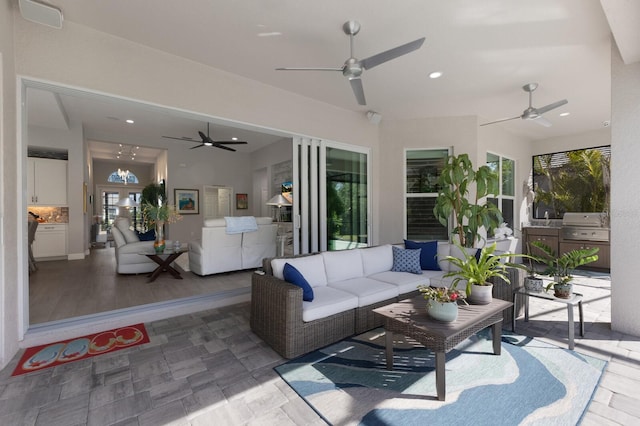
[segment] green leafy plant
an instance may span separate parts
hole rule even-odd
[[[529,255],[508,253],[495,253],[497,244],[494,243],[481,249],[478,258],[473,254],[470,253],[458,244],[454,243],[459,249],[463,256],[463,258],[448,256],[444,258],[459,269],[446,273],[443,277],[455,277],[452,284],[452,288],[456,288],[460,281],[466,281],[466,295],[471,294],[471,289],[473,284],[480,285],[490,285],[489,279],[496,277],[500,278],[510,285],[510,281],[507,274],[507,268],[511,267],[522,269],[526,269],[525,265],[513,263],[508,261],[503,262],[502,258],[519,257],[527,257]]]
[[[449,156],[440,176],[438,182],[440,189],[433,211],[435,216],[442,225],[448,227],[449,217],[453,218],[454,228],[452,233],[458,235],[460,245],[464,247],[472,247],[479,238],[478,230],[483,226],[489,233],[503,221],[502,215],[496,205],[487,201],[485,197],[497,194],[499,186],[499,176],[486,165],[474,170],[472,163],[467,154],[462,154],[458,156]],[[471,201],[469,200],[470,190],[475,185],[475,198]],[[486,201],[480,203],[481,198]]]
[[[145,217],[150,225],[154,225],[160,223],[173,223],[177,221],[182,219],[182,216],[176,211],[175,207],[167,204],[157,204],[147,203],[142,206],[143,213]]]
[[[544,255],[538,257],[546,266],[544,274],[555,278],[557,281],[549,283],[546,287],[547,292],[551,288],[556,284],[568,284],[573,278],[572,274],[575,269],[581,266],[597,261],[599,248],[576,249],[566,252],[559,256],[555,252],[551,247],[539,241],[534,241],[530,243],[541,250]]]
[[[467,303],[465,299],[466,294],[463,292],[454,288],[438,287],[434,287],[423,285],[419,285],[417,288],[424,298],[426,300],[433,300],[441,303],[456,302],[461,299],[466,305]]]

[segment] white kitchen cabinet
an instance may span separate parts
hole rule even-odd
[[[66,256],[67,254],[67,224],[56,224],[40,223],[36,231],[35,238],[32,248],[34,257],[37,259],[42,258]]]
[[[67,161],[63,160],[59,160],[29,157],[28,160],[28,174],[27,178],[28,186],[28,201],[29,205],[55,206],[67,206]]]

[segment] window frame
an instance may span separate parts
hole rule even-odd
[[[504,218],[504,200],[510,200],[512,203],[512,209],[511,216],[515,222],[516,216],[516,188],[517,164],[516,160],[508,156],[496,153],[497,152],[487,151],[485,157],[486,164],[489,165],[489,154],[498,157],[498,183],[499,181],[498,194],[494,197],[487,197],[488,201],[493,200],[497,200],[497,206]],[[513,195],[505,195],[503,186],[504,180],[503,169],[504,171],[503,165],[504,159],[512,162],[513,166],[512,173],[513,191]],[[509,223],[505,219],[505,221],[510,228],[514,229],[516,223]]]

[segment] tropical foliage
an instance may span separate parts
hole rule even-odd
[[[597,261],[599,248],[576,249],[566,252],[559,256],[555,252],[552,248],[540,241],[534,241],[530,243],[541,250],[544,255],[538,257],[547,267],[543,273],[558,280],[547,285],[547,291],[556,283],[563,284],[569,283],[573,278],[572,274],[575,269],[581,266]]]
[[[584,149],[558,154],[549,154],[534,156],[535,204],[540,215],[548,206],[549,216],[553,218],[560,218],[566,212],[605,212],[609,210],[610,157],[606,155],[599,149]],[[566,164],[558,165],[558,155],[566,155]]]
[[[464,292],[453,288],[439,287],[434,287],[423,285],[417,287],[420,293],[421,293],[425,300],[433,300],[442,303],[455,302],[461,299],[466,305],[467,303],[465,299],[466,295]]]
[[[473,247],[479,237],[478,230],[483,226],[489,233],[503,221],[502,215],[498,208],[493,203],[487,202],[486,197],[492,195],[497,197],[497,188],[499,188],[499,176],[488,167],[484,165],[475,170],[467,154],[449,157],[438,181],[440,189],[434,209],[434,215],[443,226],[447,227],[451,216],[453,217],[454,228],[452,233],[458,235],[459,244],[464,247]],[[475,188],[475,198],[470,198],[470,192]]]
[[[142,208],[144,216],[149,224],[150,225],[154,225],[160,223],[174,223],[183,218],[177,211],[174,206],[160,203],[159,204],[145,203]]]
[[[500,278],[507,283],[510,283],[507,272],[508,267],[527,269],[521,264],[517,264],[507,261],[502,262],[504,258],[519,257],[529,257],[523,254],[503,253],[495,253],[497,243],[482,248],[478,257],[456,243],[454,244],[462,254],[462,258],[451,256],[444,258],[458,269],[445,274],[444,277],[455,277],[452,284],[452,288],[456,288],[460,281],[466,281],[466,292],[468,296],[471,292],[471,287],[473,284],[480,285],[486,285],[490,284],[489,280],[495,277]]]

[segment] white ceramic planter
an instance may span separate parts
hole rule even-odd
[[[474,304],[487,304],[491,303],[492,299],[492,295],[493,285],[489,285],[479,286],[481,285],[472,284],[471,289],[471,294],[467,298],[468,301]]]
[[[458,306],[456,302],[448,302],[444,303],[435,301],[430,299],[427,303],[427,312],[430,317],[439,321],[448,322],[452,322],[456,320],[458,315]]]

